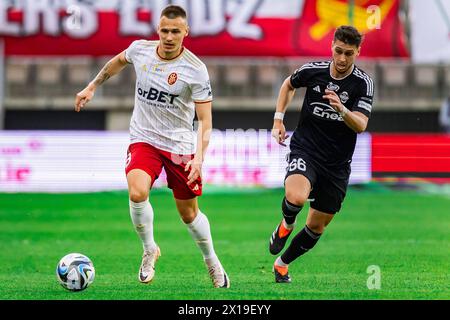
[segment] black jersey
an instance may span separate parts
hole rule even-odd
[[[345,124],[342,118],[329,104],[329,100],[322,97],[327,89],[335,91],[343,104],[350,111],[358,111],[370,118],[374,91],[373,81],[369,75],[355,66],[349,75],[340,79],[336,79],[331,76],[330,69],[331,61],[306,63],[291,75],[290,82],[293,88],[307,87],[298,125],[291,140],[290,147],[292,154],[297,151],[306,153],[326,167],[342,166],[351,162],[356,143],[357,134]]]

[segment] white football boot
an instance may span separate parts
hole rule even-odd
[[[148,284],[149,283],[153,280],[155,273],[155,265],[157,260],[160,256],[161,255],[159,246],[155,248],[157,249],[153,251],[144,251],[138,277],[140,282]]]
[[[211,263],[206,263],[208,270],[208,272],[215,288],[229,288],[230,286],[230,281],[227,274],[226,273],[219,260],[218,259]]]

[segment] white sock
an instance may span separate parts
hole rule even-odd
[[[194,240],[201,251],[202,254],[205,261],[208,265],[213,262],[217,261],[217,257],[213,247],[213,243],[210,231],[210,227],[209,222],[206,216],[199,210],[195,219],[191,223],[187,224],[188,230]]]
[[[284,263],[281,258],[281,256],[280,256],[276,259],[275,264],[276,265],[282,267],[287,267],[290,265],[285,263]]]
[[[287,224],[287,221],[286,223],[285,219],[282,220],[283,225],[286,229],[290,230],[294,228],[296,223],[296,219],[293,224]]]
[[[153,231],[153,219],[154,215],[152,207],[147,198],[144,202],[136,203],[130,200],[129,202],[130,208],[130,215],[136,231],[142,241],[144,250],[149,251],[155,250],[157,246],[154,240]]]

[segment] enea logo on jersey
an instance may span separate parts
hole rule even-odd
[[[317,102],[311,103],[313,107],[314,105],[313,114],[324,119],[328,120],[339,121],[343,121],[342,117],[330,106],[326,104]]]
[[[173,72],[168,76],[168,80],[167,80],[169,85],[171,85],[175,84],[178,78],[178,75],[174,72]]]

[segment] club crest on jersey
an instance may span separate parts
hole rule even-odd
[[[171,85],[175,84],[178,78],[177,74],[174,72],[172,72],[168,77],[168,84]]]
[[[339,96],[342,103],[346,103],[348,101],[349,97],[348,93],[345,91],[341,93],[340,94]]]
[[[327,86],[327,89],[333,91],[337,91],[339,90],[339,86],[331,82],[329,82]]]

